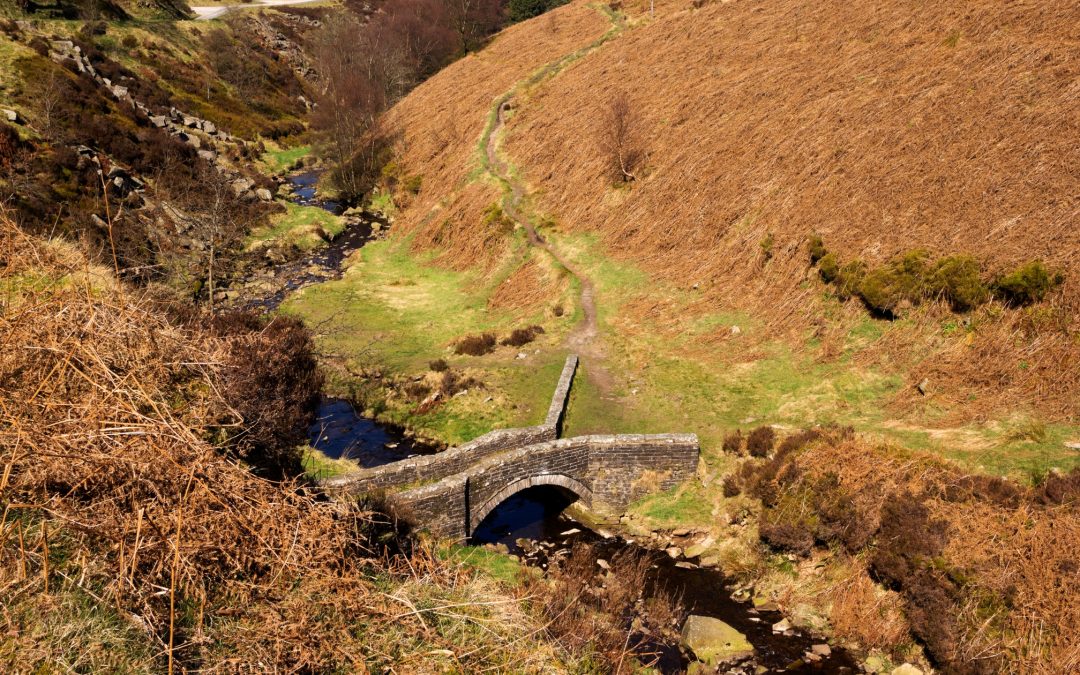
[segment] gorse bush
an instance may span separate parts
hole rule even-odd
[[[909,252],[892,260],[888,264],[869,270],[857,287],[858,295],[871,310],[882,315],[893,316],[905,305],[916,305],[926,296],[927,288],[926,282],[929,254],[922,249]]]
[[[1040,261],[1036,260],[1025,264],[997,280],[994,285],[995,294],[1008,304],[1012,306],[1021,306],[1033,304],[1042,301],[1051,290],[1062,283],[1064,279],[1062,274],[1052,272]]]
[[[1039,260],[1027,263],[989,285],[984,280],[978,260],[968,255],[947,256],[934,262],[926,249],[916,249],[895,257],[882,265],[870,269],[859,259],[842,264],[837,254],[827,252],[821,239],[815,235],[809,242],[811,263],[817,265],[819,274],[824,282],[833,285],[836,294],[842,301],[857,296],[871,312],[886,318],[895,318],[906,309],[917,305],[928,299],[944,299],[957,312],[967,312],[995,297],[1012,307],[1029,305],[1043,300],[1050,291],[1063,282],[1063,275],[1050,270]]]
[[[980,266],[977,260],[971,256],[960,255],[943,258],[937,262],[929,279],[929,289],[931,293],[947,300],[955,311],[961,312],[968,311],[987,301],[990,295],[989,290],[981,279]]]
[[[816,264],[824,258],[828,253],[820,236],[815,234],[811,236],[808,245],[811,264]]]

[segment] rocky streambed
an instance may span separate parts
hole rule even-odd
[[[509,498],[475,531],[473,542],[513,556],[526,565],[548,570],[575,555],[589,555],[595,567],[595,584],[604,584],[620,572],[617,560],[643,556],[649,563],[637,612],[648,612],[650,597],[663,596],[673,599],[677,609],[673,625],[658,628],[641,616],[626,617],[641,652],[663,673],[697,672],[702,673],[859,673],[856,662],[845,650],[831,647],[824,639],[793,627],[774,603],[753,603],[753,589],[737,586],[695,548],[693,532],[677,530],[646,542],[600,527],[590,528],[564,511],[565,502],[551,493],[526,491]]]
[[[320,234],[326,241],[325,245],[309,253],[296,256],[271,244],[255,253],[255,258],[245,275],[232,283],[226,293],[225,299],[240,307],[260,311],[271,311],[279,306],[289,294],[310,285],[341,278],[344,271],[344,264],[350,255],[372,240],[382,236],[388,231],[389,221],[384,216],[361,209],[346,209],[340,202],[320,197],[317,192],[317,184],[322,171],[318,169],[311,169],[288,175],[281,191],[293,204],[321,208],[345,220],[345,228],[334,238],[324,233]]]

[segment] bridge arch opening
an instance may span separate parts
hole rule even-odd
[[[562,475],[552,475],[523,479],[510,484],[478,506],[470,515],[470,539],[476,543],[488,543],[503,542],[512,547],[517,538],[540,539],[557,534],[567,527],[564,523],[560,523],[557,517],[569,505],[580,500],[590,505],[592,496],[588,487],[578,481]]]

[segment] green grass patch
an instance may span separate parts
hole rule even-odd
[[[520,577],[526,570],[520,563],[512,559],[508,555],[479,546],[451,545],[439,549],[438,554],[442,559],[465,565],[478,571],[485,575],[509,586],[514,586],[518,584]]]
[[[339,459],[330,458],[320,451],[305,445],[301,450],[303,472],[310,478],[314,480],[320,480],[344,475],[358,471],[360,467],[355,461],[347,459]]]
[[[492,287],[492,280],[441,268],[408,252],[408,242],[379,241],[366,245],[342,278],[307,288],[286,301],[281,309],[322,327],[317,338],[321,352],[334,354],[347,371],[354,373],[377,366],[391,374],[427,374],[430,361],[444,358],[454,370],[484,383],[470,388],[467,394],[449,399],[425,414],[415,414],[419,402],[397,397],[373,401],[382,391],[366,392],[355,377],[340,374],[330,380],[332,390],[361,398],[379,418],[401,424],[447,443],[461,443],[496,428],[537,424],[543,419],[566,354],[558,344],[570,324],[568,318],[556,319],[539,315],[523,318],[487,309],[487,298]],[[489,331],[504,337],[511,329],[535,323],[544,325],[547,332],[524,348],[498,347],[493,353],[480,357],[453,355],[450,346],[463,336]],[[521,351],[527,358],[516,358]]]
[[[310,155],[313,149],[311,145],[303,145],[288,148],[269,150],[262,155],[260,163],[265,172],[272,175],[281,174],[293,168],[298,161]]]
[[[342,218],[320,208],[286,203],[286,213],[273,216],[270,227],[255,229],[245,242],[245,248],[250,248],[262,242],[273,242],[291,244],[304,251],[311,251],[326,244],[321,232],[332,238],[340,234],[346,227]]]
[[[714,505],[712,492],[697,481],[690,481],[668,491],[645,498],[631,507],[635,514],[646,517],[652,526],[660,528],[699,525],[707,529],[715,520],[713,513]]]

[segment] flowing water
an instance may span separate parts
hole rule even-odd
[[[373,238],[376,222],[382,230],[387,226],[387,221],[382,215],[364,211],[359,217],[350,217],[345,229],[325,245],[304,257],[274,266],[271,278],[264,280],[264,284],[273,290],[262,294],[255,294],[244,303],[245,308],[268,312],[276,309],[290,293],[306,286],[341,277],[344,271],[343,262],[354,252],[361,248]],[[314,169],[286,177],[290,192],[290,201],[299,205],[321,208],[335,215],[342,215],[344,208],[339,202],[322,198],[317,195],[317,184],[323,170]]]
[[[472,544],[501,544],[527,564],[546,569],[549,560],[564,554],[577,543],[587,543],[596,559],[612,560],[625,551],[648,557],[652,564],[644,591],[647,596],[663,591],[677,599],[683,615],[696,614],[721,619],[746,636],[755,649],[754,661],[741,664],[733,672],[759,673],[774,672],[857,673],[853,659],[840,648],[819,662],[808,662],[802,655],[821,640],[793,630],[777,635],[771,628],[784,617],[777,611],[760,611],[731,597],[730,580],[717,570],[698,567],[696,559],[675,561],[670,556],[642,546],[626,538],[599,533],[569,518],[563,511],[574,499],[552,488],[532,488],[513,495],[488,516],[473,534]],[[399,430],[360,416],[348,401],[326,397],[320,403],[317,420],[309,430],[310,445],[332,458],[351,458],[364,467],[374,467],[436,450],[409,439]],[[372,239],[372,222],[386,223],[373,214],[365,214],[326,246],[305,258],[278,266],[274,271],[276,291],[248,303],[249,307],[268,311],[277,307],[289,293],[310,284],[341,277],[344,259]],[[340,216],[343,205],[317,197],[318,170],[289,176],[293,203],[323,208]],[[665,673],[685,672],[689,659],[673,640],[645,639],[644,647],[658,659],[655,666]]]

